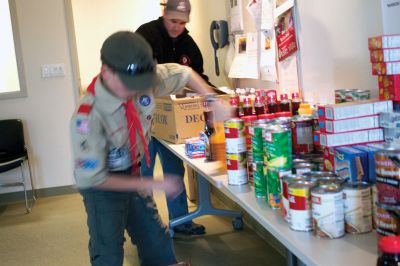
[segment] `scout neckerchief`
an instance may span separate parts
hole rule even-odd
[[[150,157],[148,149],[147,143],[144,136],[142,126],[134,104],[131,98],[121,105],[125,107],[125,115],[129,132],[131,147],[132,169],[132,174],[136,174],[138,169],[137,161],[135,161],[137,148],[136,141],[136,129],[139,133],[139,135],[143,145],[145,153],[146,161],[147,166],[150,167]],[[86,91],[95,96],[95,83],[97,79],[97,75],[92,81],[88,87]]]

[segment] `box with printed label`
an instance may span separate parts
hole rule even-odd
[[[327,171],[334,172],[335,168],[335,162],[334,158],[335,152],[335,148],[331,147],[324,147],[323,150],[323,160],[324,170]]]
[[[177,98],[173,95],[155,99],[156,105],[151,132],[153,136],[174,143],[184,143],[185,139],[186,139],[198,136],[200,132],[204,130],[203,98],[198,96],[194,97]],[[229,95],[218,95],[217,97],[222,100],[229,100]]]
[[[359,130],[370,129],[379,127],[378,119],[378,115],[374,115],[372,116],[362,117],[346,119],[342,120],[319,120],[319,127],[321,132],[326,133],[337,133],[353,131]]]
[[[387,62],[400,61],[400,49],[379,49],[375,50],[371,50],[370,53],[370,59],[371,63]]]
[[[367,177],[368,182],[373,183],[377,182],[376,181],[375,164],[375,153],[381,149],[378,148],[373,146],[365,145],[356,145],[351,147],[358,150],[360,150],[367,153],[368,166]]]
[[[380,128],[376,129],[364,130],[348,132],[340,133],[320,133],[320,143],[322,146],[333,147],[358,144],[364,144],[372,142],[378,142],[383,140],[383,129]]]
[[[393,104],[391,100],[362,100],[364,101],[349,102],[337,104],[323,105],[318,106],[318,118],[322,120],[338,120],[358,117],[375,115],[381,112],[393,111]]]
[[[372,75],[395,75],[400,74],[400,62],[398,61],[394,62],[388,62],[372,63]]]
[[[348,180],[352,182],[361,181],[368,182],[368,162],[367,153],[363,151],[349,147],[341,147],[335,149],[335,173],[339,176]]]
[[[370,50],[380,49],[391,48],[400,48],[400,35],[384,35],[382,36],[377,36],[368,38],[368,46]]]

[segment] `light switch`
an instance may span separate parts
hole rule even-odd
[[[50,64],[42,65],[41,68],[41,74],[42,78],[49,78],[60,77],[64,77],[65,75],[65,68],[63,63],[58,63],[60,64]]]

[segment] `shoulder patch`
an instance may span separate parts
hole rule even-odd
[[[82,103],[79,107],[77,111],[78,114],[88,114],[90,113],[92,108],[92,104]]]

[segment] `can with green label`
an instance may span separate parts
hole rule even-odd
[[[292,166],[292,147],[291,130],[283,127],[279,125],[271,125],[266,127],[263,133],[264,160],[268,167],[278,169],[290,169]]]
[[[252,164],[253,170],[253,176],[254,184],[255,196],[258,198],[265,198],[266,196],[266,189],[264,173],[264,165],[262,161],[260,162],[254,162],[254,160]]]
[[[266,126],[267,128],[267,124],[268,120],[257,120],[252,122],[250,128],[249,127],[249,132],[251,136],[252,144],[253,160],[256,161],[262,161],[263,159],[264,154],[263,147],[263,131]]]
[[[269,205],[272,209],[281,209],[282,207],[282,194],[280,180],[283,176],[290,175],[291,173],[291,169],[276,169],[269,167],[267,169],[267,181],[266,179],[267,187],[267,196],[266,200]]]

